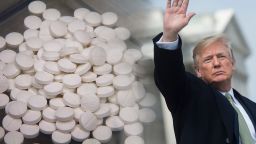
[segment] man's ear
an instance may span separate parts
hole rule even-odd
[[[198,67],[199,66],[194,65],[194,69],[197,76],[197,77],[201,78],[201,76],[202,76],[200,71]]]

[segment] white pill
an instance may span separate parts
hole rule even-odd
[[[20,126],[20,131],[24,136],[24,137],[29,139],[37,137],[39,134],[39,126],[38,125],[34,125],[22,124],[21,128]]]
[[[74,33],[76,31],[81,30],[85,30],[86,29],[86,25],[84,21],[80,20],[76,20],[72,21],[72,22],[68,24],[68,28],[69,32]]]
[[[113,80],[114,76],[113,74],[105,74],[96,78],[96,82],[97,86],[106,86],[111,85]]]
[[[15,89],[11,95],[11,99],[14,100],[20,101],[26,103],[27,103],[30,97],[34,95],[34,94],[28,91],[24,90]]]
[[[110,115],[113,116],[117,115],[119,112],[119,106],[117,104],[109,103],[105,103],[109,105],[110,111]]]
[[[103,65],[105,63],[106,59],[106,53],[104,49],[99,47],[94,47],[94,48],[90,50],[90,61],[92,65],[97,65],[95,66]]]
[[[142,138],[138,136],[130,136],[126,138],[124,144],[144,144],[144,142],[143,138]]]
[[[132,91],[130,90],[120,90],[122,91],[118,91],[117,94],[117,101],[120,106],[125,107],[131,107],[135,105],[136,103],[136,99]]]
[[[84,96],[88,94],[92,94],[90,93],[95,94],[96,94],[97,88],[97,86],[93,83],[85,83],[83,84],[79,87],[77,89],[77,94],[78,94],[83,97]]]
[[[3,69],[2,72],[4,75],[5,76],[10,79],[14,78],[18,75],[19,75],[21,71],[20,70],[16,65],[17,64],[11,63],[7,64],[6,64]]]
[[[86,64],[79,65],[76,70],[75,73],[76,74],[81,75],[79,76],[83,75],[88,72],[91,68],[91,64],[90,63],[86,63]]]
[[[108,104],[101,103],[100,106],[100,108],[96,111],[94,113],[97,117],[98,118],[100,119],[110,116],[110,108]]]
[[[117,37],[122,40],[126,40],[130,38],[131,34],[129,30],[127,28],[123,27],[118,27],[114,29],[115,32]]]
[[[57,109],[55,115],[57,120],[60,121],[69,121],[73,119],[74,115],[74,110],[72,108],[68,107],[61,107]]]
[[[104,87],[99,87],[97,90],[97,95],[101,98],[106,98],[112,96],[115,92],[114,87],[112,86],[102,86]]]
[[[28,29],[24,31],[23,35],[25,40],[29,40],[27,39],[34,37],[38,37],[39,35],[39,31],[35,29]],[[24,43],[19,46],[19,50],[20,52],[21,45],[26,44]]]
[[[0,109],[6,108],[5,107],[9,102],[10,99],[9,99],[8,95],[4,94],[5,93],[0,93]]]
[[[68,74],[63,76],[63,80],[62,81],[65,87],[70,88],[76,88],[80,86],[81,84],[81,77],[77,74]]]
[[[94,138],[98,140],[103,143],[106,143],[110,141],[112,137],[112,132],[110,128],[106,126],[98,126],[93,132],[92,134]]]
[[[44,70],[49,73],[52,74],[57,75],[55,74],[60,74],[61,70],[60,72],[57,62],[53,62],[49,61],[47,62],[46,62],[44,66]]]
[[[95,129],[97,126],[97,120],[96,116],[92,113],[87,111],[88,112],[84,112],[80,117],[79,123],[82,128],[87,131],[91,131]]]
[[[57,52],[53,52],[45,51],[42,53],[42,57],[44,60],[51,61],[55,61],[59,60],[60,56],[61,55]]]
[[[66,58],[62,58],[64,59],[60,59],[58,62],[59,69],[64,72],[69,73],[75,72],[76,68],[76,65]]]
[[[144,129],[142,124],[138,122],[135,123],[129,124],[128,124],[124,126],[124,131],[126,136],[141,136],[143,133],[143,129]]]
[[[132,80],[128,77],[130,76],[124,75],[119,75],[113,78],[113,85],[116,89],[121,90],[125,90],[130,88],[132,84]]]
[[[70,61],[74,63],[81,64],[83,64],[87,62],[87,59],[81,54],[71,54],[69,57]]]
[[[55,75],[54,77],[54,81],[58,82],[62,82],[62,81],[64,74],[60,73],[62,74]]]
[[[18,49],[19,52],[24,52],[24,51],[27,51],[29,48],[27,47],[26,42],[23,42],[22,44],[20,44]],[[31,38],[32,36],[27,38]],[[25,38],[25,35],[24,35]],[[34,36],[33,37],[34,37]],[[26,39],[27,40],[27,39]]]
[[[23,70],[23,72],[24,74],[33,75],[35,74],[35,70],[33,68],[28,70]]]
[[[37,17],[39,16],[29,15],[31,16],[27,16],[24,20],[24,24],[26,28],[27,27],[29,29],[36,29],[40,28],[42,22],[41,18]]]
[[[71,133],[72,139],[78,142],[81,142],[88,138],[90,136],[90,132],[88,132],[82,129],[80,125],[77,125]]]
[[[61,43],[55,40],[51,40],[46,42],[43,44],[43,49],[48,52],[59,52],[63,46]]]
[[[86,139],[85,142],[84,140],[82,144],[101,144],[97,139],[91,138],[90,139]]]
[[[30,97],[28,102],[28,106],[30,109],[39,111],[45,109],[47,106],[47,101],[45,97],[43,96],[38,95],[36,96],[32,96]]]
[[[80,118],[80,116],[85,112],[80,108],[82,107],[76,107],[78,108],[74,108],[74,119],[78,122]]]
[[[119,131],[123,130],[124,126],[124,122],[119,118],[121,117],[115,116],[110,116],[112,117],[108,117],[106,120],[106,126],[110,127],[112,131]]]
[[[18,128],[20,128],[22,124],[22,120],[20,119],[16,119],[8,115],[7,115],[3,118],[2,123],[2,125],[5,130],[8,131],[16,131],[20,129]]]
[[[34,68],[36,72],[40,71],[44,71],[44,66],[46,61],[40,59],[40,60],[35,59],[34,64]]]
[[[41,120],[42,116],[41,112],[40,111],[28,110],[22,118],[22,119],[25,124],[34,125],[36,124]]]
[[[56,116],[55,115],[56,111],[53,109],[49,107],[47,107],[47,108],[43,110],[42,115],[43,115],[43,119],[48,122],[55,122],[56,120]]]
[[[27,107],[26,103],[20,101],[16,101],[12,103],[12,104],[8,106],[8,114],[14,118],[20,118],[25,115],[26,111],[27,111]]]
[[[12,50],[6,49],[7,50],[3,50],[0,54],[0,60],[5,63],[13,63],[15,61],[16,53],[16,52]]]
[[[29,13],[30,12],[34,14],[39,14],[43,13],[46,9],[46,4],[44,2],[40,1],[35,1],[31,2],[28,6]]]
[[[8,79],[9,88],[7,89],[11,90],[16,88],[15,84],[15,80],[13,79]]]
[[[76,9],[75,9],[74,13],[74,17],[80,20],[83,20],[86,14],[87,14],[91,11],[85,8],[78,8]]]
[[[39,123],[40,132],[44,133],[45,134],[52,134],[56,129],[55,123],[48,122],[44,120],[41,120]]]
[[[83,96],[82,95],[81,102],[81,106],[82,110],[87,111],[95,112],[96,111],[100,108],[100,101],[99,97],[92,93],[88,93],[90,94],[87,94]]]
[[[51,8],[50,9],[46,9],[43,13],[42,15],[45,20],[47,20],[56,21],[59,17],[60,19],[61,13],[59,11],[59,10]]]
[[[52,82],[54,77],[52,74],[42,71],[38,71],[37,73],[36,71],[35,78],[36,82],[40,84],[48,84]]]
[[[63,96],[63,100],[64,104],[68,106],[73,108],[81,106],[80,105],[80,96],[74,93],[68,92],[70,93],[65,93]]]
[[[32,37],[28,39],[27,38],[26,44],[29,49],[33,51],[38,51],[43,45],[43,41],[37,37]]]
[[[59,130],[61,132],[65,133],[69,133],[74,129],[76,124],[75,120],[71,120],[69,121],[62,122],[60,121],[56,121],[56,126],[57,130]]]
[[[96,36],[107,41],[108,41],[108,46],[110,46],[109,44],[113,43],[111,42],[115,40],[112,39],[116,39],[116,35],[114,30],[111,28],[104,26],[100,26],[96,28],[95,27],[94,33],[95,31]],[[114,47],[108,47],[111,48],[116,48]]]
[[[136,49],[127,49],[124,53],[123,60],[128,63],[132,65],[133,64],[137,61],[142,58],[142,54],[140,50]]]
[[[31,87],[32,81],[32,77],[30,75],[26,74],[20,74],[22,75],[18,75],[15,79],[15,86],[20,89],[27,89]]]
[[[112,27],[113,26],[117,23],[118,18],[117,14],[116,14],[112,12],[106,12],[102,14],[102,24],[108,26]]]
[[[24,137],[22,133],[16,131],[13,131],[9,132],[5,135],[4,140],[5,144],[22,144],[24,141]]]
[[[76,31],[75,31],[73,35],[75,39],[76,40],[84,46],[85,46],[85,47],[89,45],[91,41],[90,34],[87,32],[83,30],[78,30]]]
[[[114,64],[113,70],[116,75],[123,75],[130,74],[132,71],[132,66],[130,64],[123,62],[115,65]]]
[[[71,142],[71,134],[67,133],[65,133],[58,131],[54,131],[52,134],[52,140],[54,144],[67,144]]]
[[[52,98],[62,93],[63,89],[63,84],[58,82],[52,82],[49,84],[44,86],[44,90],[47,95]]]
[[[101,15],[99,13],[95,12],[89,12],[89,13],[85,15],[84,19],[88,25],[89,24],[91,26],[95,27],[100,25],[102,20]]]
[[[144,123],[150,123],[154,121],[155,121],[156,117],[156,116],[155,112],[151,109],[147,108],[143,108],[139,110],[139,120]]]
[[[2,61],[0,61],[0,70],[3,70],[6,64]]]
[[[0,141],[2,141],[4,137],[5,133],[4,129],[1,127],[0,128]]]
[[[133,123],[139,120],[137,119],[139,118],[137,109],[130,107],[124,107],[126,108],[121,108],[120,111],[119,116],[126,124],[131,123]]]
[[[71,16],[61,16],[59,19],[59,21],[64,22],[66,24],[68,24],[74,21],[75,20],[77,20],[73,17]]]
[[[23,41],[24,39],[23,35],[17,32],[12,32],[8,34],[5,36],[6,43],[12,47],[16,47],[20,45]]]
[[[146,94],[146,91],[143,84],[137,81],[133,83],[132,86],[132,90],[137,102],[144,98]]]
[[[5,107],[5,113],[8,114],[9,113],[9,109],[8,111],[10,105],[16,101],[11,101],[8,103],[7,104]]]
[[[34,62],[34,61],[33,57],[25,54],[19,53],[16,55],[16,59],[15,60],[17,65],[23,70],[28,70],[32,68],[33,68]]]
[[[5,48],[6,44],[6,43],[5,39],[1,36],[0,37],[0,51],[1,51]]]
[[[50,25],[50,30],[51,34],[55,37],[62,37],[66,35],[68,31],[66,24],[60,21],[53,21]]]
[[[123,54],[122,50],[115,48],[111,49],[109,49],[106,51],[107,55],[106,61],[110,64],[114,64],[113,65],[118,63],[121,62],[123,55]]]
[[[114,104],[118,104],[117,99],[117,95],[115,94],[107,98],[109,102],[113,103]]]
[[[139,102],[139,105],[142,107],[151,107],[155,105],[156,101],[156,97],[151,93],[146,93],[145,97]]]
[[[107,74],[112,72],[112,65],[111,65],[107,63],[104,64],[99,66],[95,66],[93,67],[93,71],[95,74],[102,75]]]
[[[82,82],[86,82],[87,83],[95,81],[97,77],[97,74],[94,73],[90,71],[88,71],[88,72],[81,76],[82,80]]]
[[[49,104],[51,108],[56,110],[61,107],[65,107],[66,105],[64,103],[63,98],[52,98],[54,99],[50,99]]]
[[[6,89],[7,91],[9,87],[9,83],[8,80],[5,76],[1,75],[0,76],[0,93],[2,93],[6,91]]]

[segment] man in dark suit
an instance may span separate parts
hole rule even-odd
[[[164,31],[158,35],[153,39],[154,45],[155,77],[155,83],[165,98],[168,107],[172,114],[175,133],[177,144],[223,144],[227,143],[236,144],[255,144],[256,137],[255,133],[256,121],[256,104],[248,99],[242,96],[236,90],[232,88],[231,83],[233,72],[235,68],[234,64],[235,62],[230,44],[223,35],[204,38],[194,49],[193,54],[196,76],[186,72],[183,63],[181,46],[182,42],[178,34],[188,23],[195,13],[187,13],[188,0],[167,0],[167,4],[163,23]]]

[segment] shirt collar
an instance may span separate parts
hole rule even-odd
[[[235,97],[234,98],[234,93],[232,87],[228,92],[231,96],[235,103],[237,103],[237,101]],[[218,91],[224,96],[225,96],[225,95],[227,92]]]

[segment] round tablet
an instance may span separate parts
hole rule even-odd
[[[48,52],[59,52],[63,46],[61,43],[55,40],[51,40],[46,42],[43,44],[43,49]]]
[[[34,125],[22,124],[20,128],[20,132],[24,135],[24,137],[29,139],[37,137],[39,134],[39,126],[38,125]]]
[[[36,96],[32,96],[30,97],[28,102],[28,106],[30,109],[39,111],[45,109],[47,106],[47,101],[45,97],[43,96],[38,95]]]
[[[56,121],[56,126],[57,130],[59,130],[61,132],[65,133],[69,133],[74,129],[76,124],[75,120],[71,120],[69,121],[62,122],[60,121]]]
[[[75,9],[74,13],[74,17],[80,20],[83,20],[86,14],[87,14],[91,11],[85,8],[78,8],[76,9]]]
[[[6,43],[5,39],[1,36],[0,37],[0,51],[1,51],[5,48],[6,44]]]
[[[13,63],[15,61],[16,53],[16,52],[12,50],[6,49],[7,50],[3,50],[0,54],[0,60],[5,63]]]
[[[108,104],[101,103],[100,106],[100,108],[96,111],[94,113],[97,117],[97,118],[101,119],[109,116],[110,114],[110,109]]]
[[[130,78],[128,77],[130,76],[124,75],[117,75],[117,76],[113,78],[113,85],[116,89],[121,90],[125,90],[130,88],[132,84],[132,82]]]
[[[61,70],[60,72],[57,62],[53,62],[49,61],[45,63],[44,66],[44,70],[49,73],[52,74],[56,75],[59,74],[60,74]]]
[[[41,120],[42,116],[41,112],[40,111],[28,110],[22,118],[22,119],[25,124],[34,125],[36,124]]]
[[[23,70],[28,70],[32,68],[33,68],[34,62],[34,61],[33,57],[25,54],[19,53],[16,55],[15,63],[16,61],[16,63],[19,67],[20,68]]]
[[[46,9],[46,4],[44,2],[40,1],[34,1],[30,3],[29,2],[28,8],[29,12],[33,13],[34,14],[39,14],[43,13]]]
[[[86,74],[91,68],[91,64],[90,63],[86,63],[86,64],[79,65],[76,70],[75,73],[76,74],[81,75],[79,76]]]
[[[126,138],[124,144],[144,144],[144,141],[141,137],[137,136],[130,136]]]
[[[132,86],[132,90],[137,102],[144,98],[146,94],[146,91],[143,84],[137,81],[133,83]]]
[[[29,49],[33,51],[37,51],[42,47],[43,43],[43,41],[37,37],[32,37],[28,39],[27,38],[26,44]]]
[[[39,122],[39,126],[40,132],[41,132],[45,134],[52,134],[56,129],[55,123],[48,122],[44,120],[42,120]]]
[[[106,53],[104,49],[99,47],[95,47],[91,50],[90,51],[90,61],[92,65],[97,65],[95,66],[103,65],[105,63],[106,59]]]
[[[117,14],[116,14],[112,12],[106,12],[102,14],[102,24],[108,26],[112,27],[113,26],[117,23],[118,18]]]
[[[93,72],[96,74],[101,75],[108,74],[112,72],[112,65],[107,63],[104,64],[99,66],[94,66],[93,68]]]
[[[54,97],[62,93],[63,88],[63,84],[58,82],[52,82],[49,84],[44,86],[44,90],[47,95],[53,98]]]
[[[88,138],[90,136],[90,132],[88,132],[82,129],[80,125],[77,125],[71,133],[72,139],[78,142],[81,142]]]
[[[42,71],[38,71],[37,73],[36,71],[35,78],[36,82],[40,84],[48,84],[52,82],[54,77],[52,74]]]
[[[14,118],[20,118],[25,114],[27,110],[27,106],[26,103],[20,101],[16,101],[14,102],[10,105],[8,107],[8,114]]]
[[[85,142],[84,140],[82,144],[101,144],[97,139],[91,138],[90,139],[86,139]]]
[[[5,36],[6,43],[11,46],[13,47],[17,47],[18,46],[22,43],[24,39],[23,35],[17,32],[12,32],[8,34]]]
[[[7,78],[5,76],[1,75],[0,76],[0,93],[2,93],[6,91],[7,89],[8,91],[9,85],[8,83],[9,83]]]
[[[143,108],[139,110],[139,120],[144,123],[150,123],[154,121],[155,121],[156,117],[156,116],[155,112],[151,109],[147,108]]]
[[[81,77],[77,74],[66,74],[68,75],[64,75],[62,81],[65,87],[70,88],[76,88],[80,86],[81,84]]]
[[[107,63],[112,64],[113,65],[118,63],[121,62],[122,58],[123,58],[123,54],[122,50],[114,48],[113,49],[109,49],[106,51],[107,57],[106,59]]]
[[[64,22],[66,24],[68,24],[74,21],[75,20],[77,20],[73,17],[71,16],[61,16],[59,19],[59,21]]]
[[[28,29],[24,31],[23,35],[25,40],[29,40],[27,39],[34,37],[38,37],[39,35],[39,31],[35,29]],[[26,43],[24,43],[19,46],[19,51],[20,51],[22,46],[20,46]],[[25,44],[24,46],[26,46]]]
[[[59,60],[60,56],[61,55],[57,52],[53,52],[45,51],[42,53],[42,57],[44,60],[51,61],[55,61]]]
[[[74,93],[70,93],[72,92],[68,93],[65,93],[63,96],[63,100],[64,104],[68,106],[73,108],[81,106],[80,105],[80,96]]]
[[[142,54],[140,50],[136,49],[127,49],[124,53],[123,60],[128,63],[132,65],[133,64],[137,61],[142,58]]]
[[[126,136],[136,136],[134,135],[138,136],[141,136],[143,133],[143,129],[144,129],[142,124],[138,122],[130,124],[128,124],[124,126],[124,131]]]
[[[50,30],[51,34],[55,37],[62,37],[66,35],[68,31],[66,24],[60,21],[53,21],[50,25]]]
[[[18,75],[15,79],[15,86],[20,89],[27,89],[31,87],[32,81],[32,77],[30,75],[26,74],[20,74],[22,75]]]
[[[119,131],[123,130],[124,126],[124,122],[119,118],[121,117],[115,116],[110,116],[112,117],[108,117],[106,120],[106,126],[110,127],[112,131]]]
[[[130,90],[120,90],[122,91],[118,91],[117,94],[117,101],[120,106],[125,107],[131,107],[135,105],[136,103],[136,99],[132,91]]]
[[[132,72],[132,66],[130,64],[124,62],[114,65],[113,70],[116,75],[121,75],[124,74],[122,75],[129,74]]]
[[[87,62],[87,59],[81,54],[71,54],[69,57],[70,61],[74,63],[81,64],[83,64]]]
[[[61,14],[57,9],[49,8],[51,9],[46,9],[43,13],[42,15],[45,20],[49,20],[54,21],[58,20],[59,17],[60,19]]]
[[[137,121],[138,121],[138,112],[135,108],[129,107],[124,107],[126,108],[122,108],[120,111],[119,115],[122,120],[126,123],[133,123]]]
[[[113,74],[105,74],[96,78],[96,82],[97,86],[106,86],[111,85],[113,80],[114,76]]]
[[[4,137],[5,133],[4,129],[1,127],[0,128],[0,141],[2,141]]]
[[[71,134],[67,133],[65,133],[58,131],[54,131],[52,134],[52,139],[53,143],[58,144],[67,144],[71,142]]]
[[[16,131],[12,131],[10,132],[9,132],[5,135],[4,140],[5,143],[8,144],[22,144],[24,141],[24,137],[22,133]]]
[[[8,115],[7,115],[3,118],[2,123],[2,125],[5,130],[8,131],[16,131],[20,129],[18,128],[20,128],[22,124],[22,120],[20,119],[16,119]]]
[[[92,93],[88,93],[90,94],[87,94],[83,96],[82,95],[81,102],[81,106],[82,110],[87,111],[95,112],[96,111],[100,108],[100,101],[99,97]]]
[[[6,108],[4,107],[9,103],[9,99],[8,95],[4,94],[5,93],[0,93],[0,109]]]
[[[62,77],[63,79],[64,74],[57,74],[59,75],[55,75],[54,80],[57,82],[62,82]]]
[[[40,71],[44,71],[44,66],[46,62],[46,61],[39,59],[41,60],[35,59],[34,64],[34,69],[36,72]],[[39,49],[39,51],[40,51],[40,50]]]
[[[11,104],[15,102],[16,101],[11,101],[8,103],[7,104],[5,107],[5,114],[8,114],[9,112],[8,108]]]
[[[16,99],[18,101],[23,102],[27,104],[28,101],[31,96],[34,96],[34,94],[26,90],[21,90],[17,92],[13,98],[14,99]]]
[[[10,79],[14,78],[19,75],[21,71],[20,70],[16,65],[17,64],[11,63],[7,64],[6,64],[3,69],[2,72],[4,75],[5,76]]]
[[[64,103],[63,98],[52,98],[54,99],[50,99],[49,104],[51,108],[56,110],[61,107],[65,107],[66,105]]]
[[[90,71],[88,71],[88,72],[81,76],[82,80],[82,82],[86,82],[87,83],[95,81],[97,77],[97,74],[94,73]]]
[[[79,87],[77,89],[77,94],[81,96],[82,97],[88,94],[96,94],[97,88],[97,86],[93,83],[85,83],[83,84]]]
[[[64,58],[62,60],[61,58],[58,62],[59,69],[64,72],[69,73],[75,72],[76,68],[76,65],[69,60],[70,59]]]
[[[94,138],[98,140],[103,143],[106,143],[110,141],[112,137],[112,132],[110,128],[106,126],[98,126],[93,132],[92,134]]]
[[[78,30],[76,31],[75,31],[73,35],[75,39],[76,40],[82,44],[82,45],[86,47],[87,46],[90,44],[91,40],[89,33],[83,30]]]
[[[119,106],[117,104],[111,103],[105,103],[109,105],[110,111],[110,115],[113,116],[117,115],[119,112]]]
[[[127,28],[123,27],[118,27],[114,29],[115,32],[117,37],[122,40],[126,40],[130,38],[131,34],[129,30]]]
[[[48,122],[55,122],[56,120],[56,116],[55,115],[56,111],[50,107],[48,107],[44,109],[42,113],[43,117],[44,120]]]
[[[87,131],[91,131],[95,129],[97,126],[97,120],[96,116],[92,113],[87,111],[88,112],[84,112],[80,117],[79,123],[82,128]]]
[[[151,93],[146,93],[145,97],[139,102],[139,105],[142,107],[151,107],[155,105],[156,101],[156,97]]]
[[[99,13],[95,12],[89,12],[89,13],[85,15],[84,19],[88,25],[95,27],[100,25],[102,20],[101,15]]]
[[[57,109],[55,115],[57,120],[60,121],[69,121],[73,119],[74,115],[74,110],[72,108],[68,107],[61,107]]]
[[[6,65],[3,61],[0,61],[0,70],[3,70]],[[2,74],[1,72],[0,74]]]
[[[76,20],[72,21],[72,22],[68,24],[68,28],[69,32],[74,33],[76,31],[81,30],[85,30],[86,29],[86,25],[84,21],[80,20]]]
[[[29,29],[36,29],[40,28],[42,22],[41,18],[38,18],[40,17],[33,15],[29,15],[31,16],[27,16],[24,20],[24,24],[26,28],[27,27]]]
[[[99,87],[97,90],[97,95],[101,98],[106,98],[112,96],[115,92],[114,87],[112,86],[102,86],[104,87]]]

